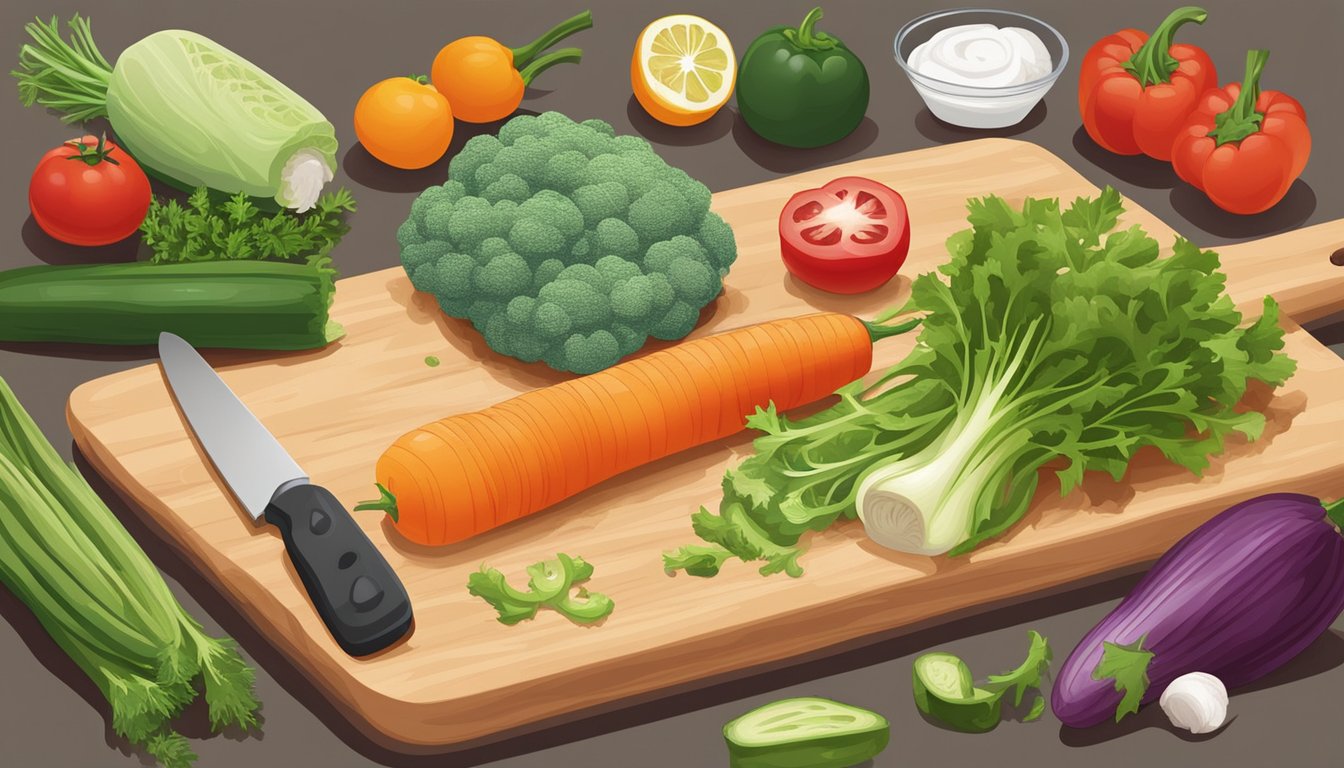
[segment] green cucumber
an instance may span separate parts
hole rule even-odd
[[[883,751],[890,741],[889,721],[874,712],[824,698],[800,697],[771,702],[725,724],[723,731],[729,750],[731,768],[848,768],[870,759]]]
[[[334,288],[329,269],[294,263],[243,260],[160,264],[144,262],[63,266],[41,265],[0,272],[0,342],[65,342],[112,345],[156,345],[160,331],[174,332],[196,347],[290,350],[322,347],[344,334],[340,326],[328,319]]]

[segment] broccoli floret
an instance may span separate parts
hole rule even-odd
[[[520,203],[527,200],[531,197],[531,191],[526,182],[520,177],[514,174],[505,174],[485,188],[481,196],[492,204],[502,200],[509,200]]]
[[[617,135],[609,124],[594,119],[578,123],[556,112],[516,117],[500,128],[498,135],[471,138],[449,165],[449,180],[420,194],[397,234],[403,265],[416,289],[434,294],[445,314],[468,319],[495,351],[527,361],[541,360],[555,368],[580,373],[599,371],[641,348],[649,338],[676,339],[686,335],[698,320],[701,308],[720,292],[724,275],[737,256],[732,229],[709,209],[709,190],[683,172],[667,165],[643,138]]]
[[[627,220],[643,243],[653,243],[693,231],[698,221],[698,217],[685,197],[671,184],[660,182],[630,204]]]
[[[611,218],[600,221],[594,230],[594,239],[593,244],[597,251],[604,255],[613,255],[625,258],[636,256],[639,252],[639,237],[631,227],[624,221],[617,219]]]
[[[606,219],[620,220],[625,216],[630,204],[628,192],[625,186],[617,182],[605,182],[597,184],[585,185],[574,190],[571,198],[583,216],[585,226],[593,228]]]

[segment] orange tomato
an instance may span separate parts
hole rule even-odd
[[[485,123],[502,119],[515,111],[523,99],[525,84],[519,71],[515,68],[513,51],[492,38],[481,36],[469,36],[454,41],[443,47],[434,59],[431,75],[434,86],[453,106],[457,118],[469,123]]]
[[[561,22],[527,45],[511,49],[489,36],[470,36],[456,40],[443,47],[434,59],[431,74],[433,85],[450,103],[457,119],[472,123],[486,123],[502,120],[517,110],[522,101],[525,89],[536,77],[555,64],[579,62],[582,51],[576,48],[566,48],[542,55],[560,40],[592,26],[592,16],[588,10]]]
[[[393,77],[374,84],[360,98],[354,112],[354,129],[359,140],[368,152],[382,162],[401,169],[418,169],[432,164],[442,157],[450,145],[454,130],[454,116],[448,100],[432,86],[409,77]]]

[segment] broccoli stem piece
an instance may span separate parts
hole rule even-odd
[[[519,71],[525,86],[529,86],[536,77],[550,67],[562,63],[578,63],[582,56],[582,50],[577,48],[564,48],[547,54],[536,59]]]
[[[511,49],[515,67],[521,70],[542,52],[553,46],[561,40],[575,33],[591,28],[593,24],[592,16],[590,11],[586,10],[560,23],[529,44]],[[524,74],[524,83],[530,82]]]

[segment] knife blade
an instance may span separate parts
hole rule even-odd
[[[400,640],[411,629],[412,609],[404,587],[386,560],[330,491],[309,482],[309,476],[191,345],[176,335],[163,332],[159,338],[160,360],[167,382],[190,428],[228,488],[254,522],[262,519],[280,529],[285,548],[321,619],[345,653],[356,657],[376,652]]]

